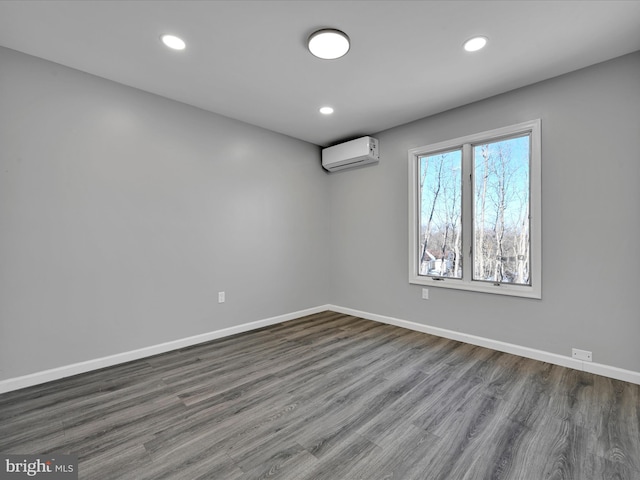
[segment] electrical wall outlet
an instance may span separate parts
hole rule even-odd
[[[590,351],[582,350],[574,348],[572,350],[572,356],[574,359],[591,362],[592,360],[592,352]]]
[[[218,303],[224,303],[225,301],[225,293],[223,290],[222,292],[218,292]]]
[[[422,288],[422,299],[428,300],[429,298],[429,293],[427,288]]]

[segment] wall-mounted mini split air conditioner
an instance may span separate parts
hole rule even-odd
[[[322,152],[322,166],[327,170],[331,172],[377,162],[379,161],[378,139],[367,136],[323,149]]]

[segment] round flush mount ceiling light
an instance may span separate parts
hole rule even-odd
[[[161,35],[161,40],[163,44],[172,49],[177,50],[184,50],[187,44],[180,38],[176,36],[168,34]]]
[[[488,40],[487,37],[481,36],[476,36],[464,42],[463,47],[468,52],[474,52],[480,50],[486,46]]]
[[[333,113],[334,111],[333,107],[325,106],[319,109],[319,112],[324,115],[329,115]]]
[[[315,56],[322,59],[336,59],[345,55],[350,50],[350,41],[348,36],[341,31],[334,29],[322,29],[311,34],[308,40],[308,50]]]

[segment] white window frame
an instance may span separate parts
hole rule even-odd
[[[542,250],[541,245],[541,123],[539,118],[534,120],[411,149],[408,151],[409,171],[409,283],[435,287],[541,299]],[[472,146],[517,136],[521,134],[530,134],[530,271],[531,285],[521,285],[505,283],[494,283],[472,279],[473,263],[472,243],[473,239],[473,187],[475,180],[472,165]],[[433,154],[462,148],[462,225],[463,279],[448,278],[419,275],[419,249],[420,243],[419,210],[419,158]]]

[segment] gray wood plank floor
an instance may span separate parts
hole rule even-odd
[[[325,312],[254,331],[114,367],[0,395],[0,452],[22,454],[69,453],[79,456],[80,479],[206,479],[239,480],[259,479],[314,480],[443,480],[640,479],[640,386],[340,314]]]

